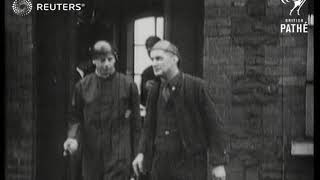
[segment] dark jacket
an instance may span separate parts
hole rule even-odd
[[[145,106],[146,106],[147,97],[148,95],[148,91],[146,87],[146,85],[147,81],[152,80],[156,81],[160,81],[159,78],[157,78],[154,74],[154,72],[152,66],[150,66],[144,70],[141,75],[141,83],[140,90],[141,88],[141,93],[140,98],[141,96],[140,103]]]
[[[213,100],[208,91],[208,86],[199,78],[182,73],[181,79],[171,94],[167,103],[174,103],[175,110],[178,117],[177,120],[179,130],[184,148],[187,153],[192,154],[207,150],[209,153],[209,161],[211,165],[224,165],[227,161],[226,146],[226,142],[223,136],[223,125],[217,113]],[[145,167],[150,167],[153,152],[153,148],[156,129],[157,98],[159,94],[159,83],[152,88],[147,101],[147,112],[142,134],[140,140],[138,152],[144,153]]]
[[[131,168],[131,164],[134,153],[134,147],[136,147],[135,138],[138,136],[140,119],[139,104],[139,97],[137,88],[135,84],[131,79],[120,73],[114,73],[110,78],[111,85],[110,89],[101,89],[105,80],[98,77],[95,73],[91,73],[83,78],[76,84],[75,93],[72,104],[72,109],[70,125],[68,137],[76,138],[80,144],[82,152],[82,173],[85,180],[96,180],[101,179],[101,174],[105,175],[106,179],[122,179],[124,176],[129,177]],[[103,95],[107,90],[110,92],[110,95]]]

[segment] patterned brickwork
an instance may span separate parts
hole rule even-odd
[[[210,82],[215,87],[211,92],[216,98],[217,106],[225,122],[230,151],[230,163],[227,168],[229,180],[279,180],[285,177],[289,180],[302,178],[309,180],[313,179],[313,170],[311,161],[303,159],[299,161],[290,156],[290,141],[304,136],[305,120],[305,90],[307,50],[307,34],[280,34],[280,21],[287,17],[288,8],[282,8],[281,0],[205,0],[204,49],[204,61],[203,66],[204,78]],[[296,167],[299,171],[293,171]]]

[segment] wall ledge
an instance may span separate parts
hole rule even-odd
[[[314,142],[311,140],[306,140],[304,141],[292,141],[291,144],[291,155],[296,156],[313,156],[314,154]]]

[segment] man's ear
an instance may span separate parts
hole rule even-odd
[[[179,62],[179,58],[175,55],[173,57],[175,63],[178,63]]]
[[[96,63],[96,60],[92,60],[92,64],[96,65],[97,61]]]

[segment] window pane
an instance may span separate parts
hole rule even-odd
[[[141,74],[145,68],[146,68],[151,65],[151,61],[147,53],[147,51],[144,45],[142,46],[135,46],[134,55],[135,62],[134,65],[134,73],[137,74]]]
[[[306,75],[307,81],[314,81],[314,30],[312,26],[309,26],[308,29],[308,38],[307,55],[307,70]]]
[[[314,135],[314,85],[312,84],[307,83],[306,88],[306,135],[310,137],[313,137]]]
[[[144,18],[136,20],[134,26],[134,38],[135,44],[139,44],[144,45],[147,38],[150,36],[155,34],[155,18],[153,17],[146,17],[148,18]]]
[[[163,34],[164,28],[163,17],[157,17],[157,27],[156,25],[157,31],[156,32],[158,33],[156,34],[159,38],[163,39]]]
[[[141,75],[134,75],[134,82],[136,83],[138,90],[139,94],[141,94],[140,86],[141,82]]]
[[[151,65],[151,61],[147,53],[147,51],[145,47],[145,43],[146,39],[150,36],[154,36],[155,35],[162,39],[163,39],[164,33],[164,27],[163,23],[164,23],[163,17],[157,17],[157,18],[153,16],[154,17],[148,17],[139,19],[134,22],[134,81],[137,85],[140,93],[141,75],[144,70]]]

